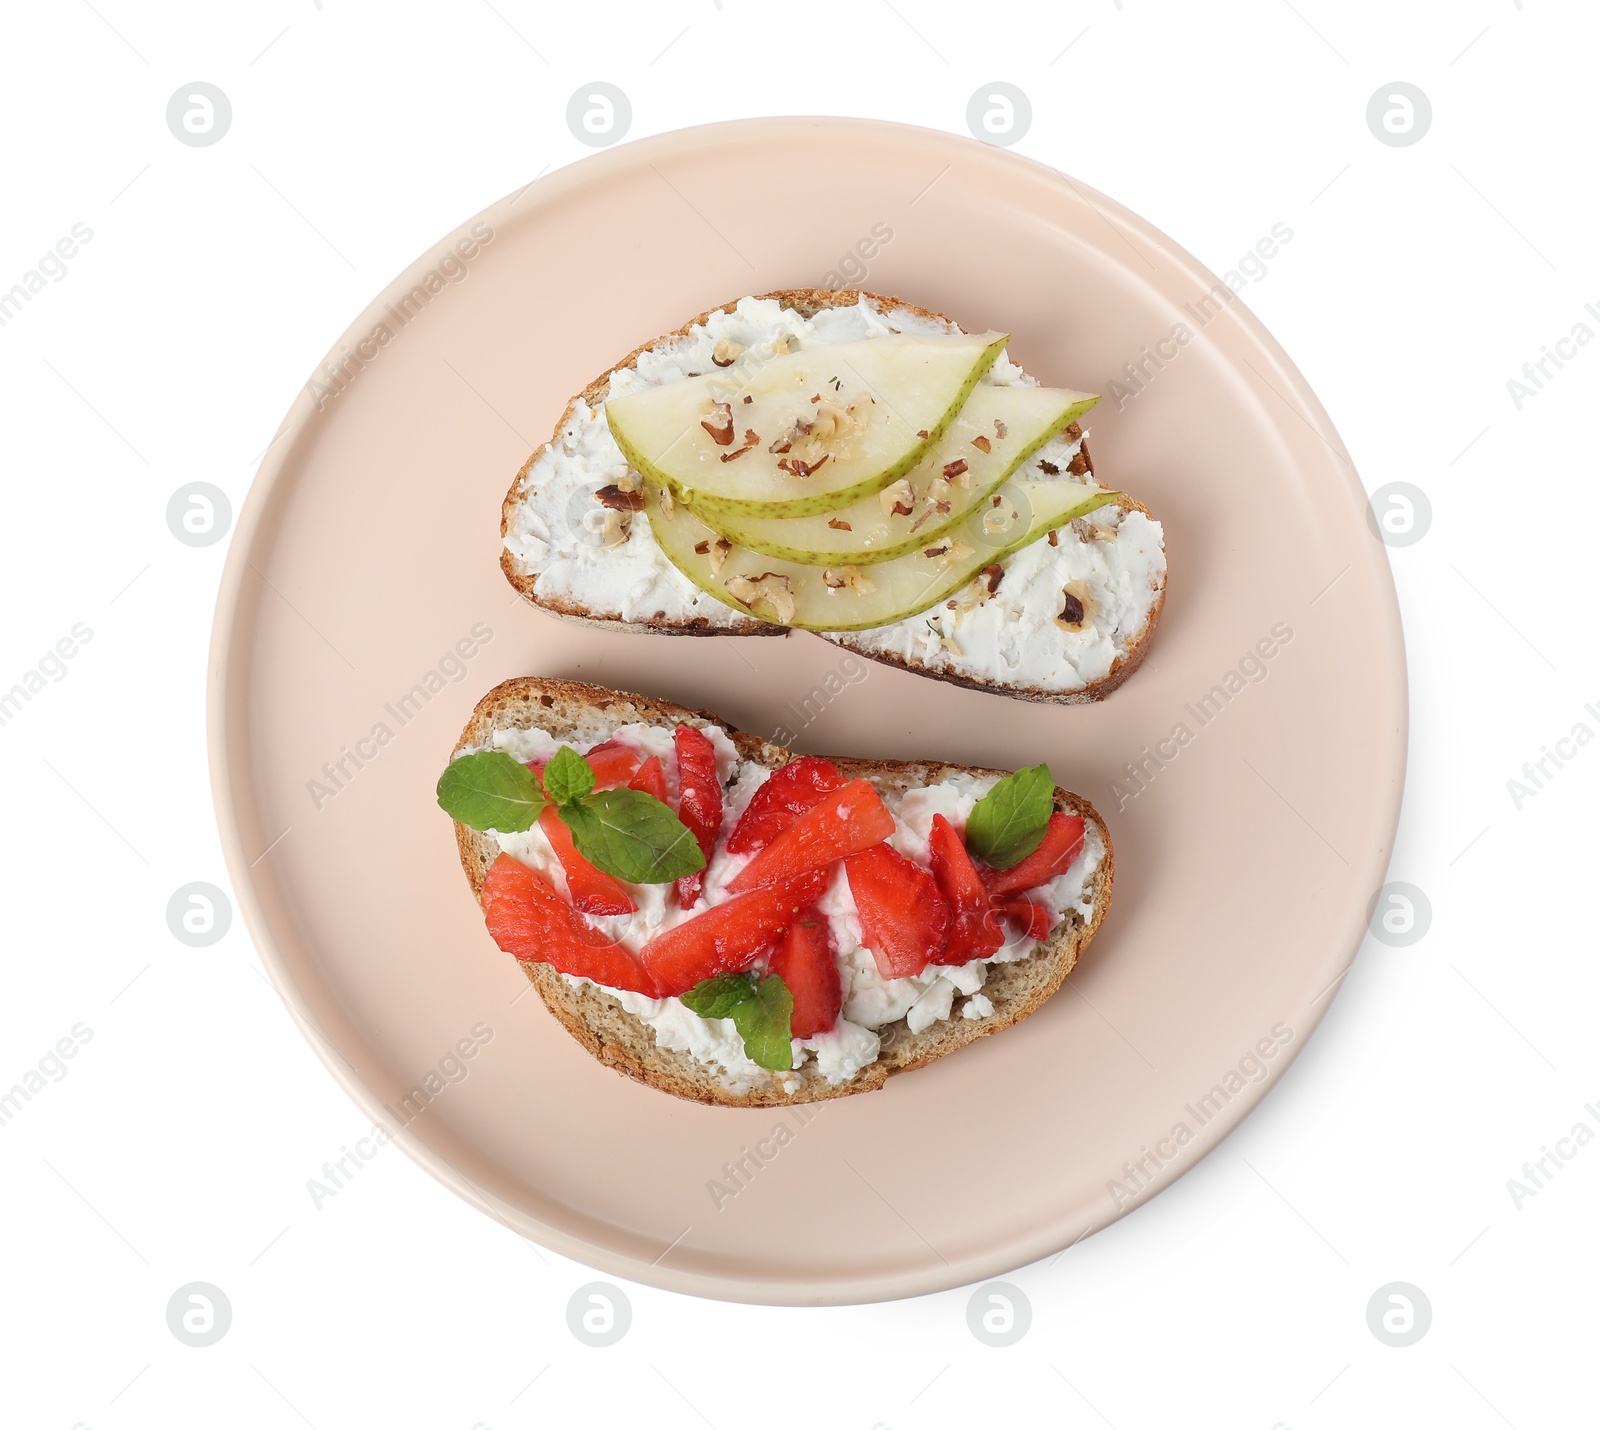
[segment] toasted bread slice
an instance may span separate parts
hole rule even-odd
[[[1070,908],[1050,937],[1018,961],[990,964],[981,992],[993,1006],[993,1013],[976,1018],[953,1015],[913,1033],[904,1018],[879,1028],[880,1055],[847,1080],[830,1083],[811,1058],[790,1077],[795,1089],[788,1092],[772,1074],[753,1085],[738,1086],[687,1052],[658,1046],[652,1028],[599,986],[570,979],[539,962],[520,965],[556,1019],[601,1062],[653,1087],[702,1103],[736,1106],[769,1106],[824,1100],[877,1089],[893,1074],[914,1069],[1018,1022],[1039,1008],[1060,986],[1103,921],[1111,901],[1114,862],[1108,829],[1088,800],[1057,787],[1055,808],[1081,816],[1103,853],[1084,890],[1091,906],[1088,918]],[[599,741],[623,724],[719,726],[744,759],[777,769],[791,758],[788,750],[736,729],[706,711],[688,709],[668,701],[557,678],[526,677],[506,681],[485,695],[473,712],[453,753],[488,746],[496,729],[542,729],[560,740]],[[834,759],[844,776],[867,778],[886,796],[931,783],[957,771],[981,776],[1000,772],[935,762]],[[481,895],[486,872],[500,851],[495,836],[455,824],[459,857],[475,894]]]
[[[1104,629],[1089,650],[1054,628],[1049,613],[1034,611],[1031,631],[1010,620],[998,642],[992,630],[969,643],[957,618],[931,636],[927,616],[944,617],[938,609],[868,631],[828,634],[825,638],[864,657],[961,685],[1029,700],[1076,704],[1098,700],[1117,688],[1144,659],[1165,602],[1166,576],[1163,533],[1144,505],[1125,494],[1101,515],[1060,529],[1039,575],[1031,546],[1002,563],[1007,569],[1025,558],[1033,563],[1031,582],[1046,600],[1080,575],[1104,582],[1104,558],[1093,545],[1128,522],[1122,534],[1133,548],[1131,574],[1117,574],[1115,611],[1101,612]],[[559,473],[592,422],[604,429],[602,410],[617,374],[626,381],[642,361],[649,366],[702,333],[713,315],[735,313],[744,299],[701,313],[680,329],[641,345],[570,400],[549,441],[534,451],[517,475],[502,505],[502,568],[509,582],[533,604],[557,616],[601,628],[675,635],[786,635],[786,628],[740,613],[698,590],[666,562],[645,522],[619,510],[603,547],[616,572],[615,580],[587,578],[580,589],[556,577],[575,512],[594,507],[593,484],[578,498],[563,489]],[[863,305],[887,321],[922,330],[961,331],[948,317],[894,297],[853,290],[796,289],[757,296],[807,320],[829,310]],[[1093,466],[1078,423],[1064,432],[1072,476],[1093,477]],[[628,469],[613,441],[607,456],[610,482]],[[1033,381],[1001,359],[1009,380]]]

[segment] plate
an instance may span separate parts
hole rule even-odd
[[[1357,948],[1397,825],[1406,743],[1405,657],[1390,573],[1351,460],[1305,381],[1244,305],[1181,248],[1111,200],[1040,164],[963,138],[880,122],[785,117],[699,127],[608,150],[512,194],[432,247],[359,317],[293,405],[241,512],[218,599],[209,690],[210,754],[219,824],[240,907],[272,978],[318,1053],[360,1106],[433,1175],[520,1234],[605,1272],[682,1292],[767,1303],[849,1303],[925,1293],[990,1277],[1056,1251],[1151,1199],[1235,1127],[1306,1043]],[[866,1095],[792,1111],[701,1108],[602,1068],[560,1029],[484,931],[432,788],[476,699],[504,677],[563,675],[706,707],[763,736],[787,727],[798,750],[1013,766],[1041,761],[1106,815],[1118,858],[1110,919],[1061,993],[1025,1023]],[[638,344],[740,294],[831,283],[888,293],[1012,335],[1011,354],[1044,381],[1108,393],[1089,424],[1098,473],[1142,498],[1165,524],[1170,564],[1167,608],[1148,661],[1107,703],[1079,708],[1013,702],[854,659],[817,637],[682,639],[608,633],[558,621],[519,603],[498,570],[498,510],[510,480],[577,390]],[[824,200],[794,180],[824,166]]]

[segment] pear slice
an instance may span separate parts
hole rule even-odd
[[[1065,480],[1011,479],[971,512],[964,522],[909,555],[873,564],[827,567],[786,561],[728,542],[687,507],[651,487],[644,502],[653,533],[667,558],[693,583],[739,613],[788,627],[835,631],[867,629],[896,622],[924,610],[953,594],[980,572],[1052,530],[1117,499],[1120,493]]]
[[[696,501],[691,503],[706,523],[735,544],[791,562],[826,566],[879,563],[925,548],[965,519],[1038,450],[1098,401],[1097,396],[1072,390],[1022,386],[1000,386],[979,384],[929,454],[902,479],[845,508],[803,517],[750,517],[703,510]]]
[[[775,354],[752,348],[727,369],[610,398],[604,405],[609,427],[628,463],[644,477],[708,512],[767,517],[794,517],[837,509],[874,494],[910,471],[941,438],[981,377],[1005,348],[1006,334],[890,335]]]

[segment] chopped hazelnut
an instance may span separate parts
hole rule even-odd
[[[727,446],[732,444],[734,436],[734,427],[730,404],[722,402],[712,404],[710,417],[702,420],[701,425],[718,445]]]
[[[986,436],[980,434],[972,440],[971,444],[983,452],[988,454],[991,450],[991,444],[989,440]]]
[[[729,367],[745,350],[743,346],[726,338],[718,338],[714,344],[712,357],[715,365],[719,367]]]
[[[710,563],[713,574],[719,572],[732,549],[730,541],[719,537],[711,546],[709,554]]]
[[[784,624],[793,619],[796,608],[788,577],[777,573],[767,572],[757,577],[737,576],[730,578],[725,584],[730,594],[748,608],[752,608],[757,604],[766,604],[771,608],[779,624]]]
[[[1092,625],[1097,606],[1089,592],[1086,582],[1078,580],[1067,584],[1062,593],[1062,610],[1056,618],[1056,624],[1065,630],[1076,633]]]
[[[597,500],[604,506],[615,511],[635,511],[643,509],[644,501],[642,494],[636,491],[626,491],[617,485],[607,485],[598,489],[595,494]]]
[[[901,478],[883,489],[879,494],[880,504],[886,513],[896,515],[910,515],[913,511],[915,499],[909,480]]]

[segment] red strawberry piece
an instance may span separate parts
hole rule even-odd
[[[843,777],[832,763],[819,757],[803,756],[774,771],[757,789],[739,819],[726,844],[729,853],[741,854],[758,852],[792,824],[802,814],[844,783]]]
[[[628,788],[649,794],[664,803],[668,803],[668,788],[665,769],[660,758],[656,756],[649,756],[640,766],[628,783]]]
[[[962,837],[941,813],[933,817],[929,840],[930,867],[935,881],[952,907],[954,918],[947,947],[933,958],[934,963],[957,965],[989,956],[1004,944],[1004,931],[978,870],[966,848]]]
[[[660,997],[654,982],[634,953],[585,921],[541,875],[505,852],[493,862],[486,876],[481,896],[487,927],[499,947],[524,962],[543,962],[563,973],[587,978],[604,986]]]
[[[929,872],[897,851],[885,841],[846,857],[845,868],[861,925],[863,944],[871,950],[881,976],[893,978],[918,974],[946,948],[953,920],[952,907]]]
[[[742,892],[765,884],[786,881],[877,844],[894,832],[894,821],[874,788],[866,779],[854,779],[824,797],[761,850],[729,884],[730,892]]]
[[[552,805],[541,810],[538,823],[561,865],[566,878],[573,906],[585,913],[596,915],[628,914],[636,911],[637,905],[620,881],[591,864],[576,848],[569,830]]]
[[[639,767],[641,758],[639,751],[614,740],[608,740],[590,750],[583,757],[595,773],[595,787],[601,789],[627,784]],[[541,781],[547,761],[527,761],[527,766]]]
[[[679,781],[679,819],[695,837],[703,855],[709,861],[722,821],[722,791],[717,769],[715,749],[702,731],[688,724],[679,724],[673,734]],[[691,908],[700,897],[704,870],[677,879],[675,887],[679,908]]]
[[[835,945],[826,915],[814,905],[805,909],[783,934],[769,961],[769,972],[780,976],[792,995],[791,1037],[806,1038],[829,1031],[837,1024],[844,994]]]
[[[1003,899],[1000,904],[1001,911],[1018,922],[1027,936],[1037,940],[1046,939],[1055,923],[1055,916],[1043,905],[1020,896]]]
[[[680,995],[706,979],[748,968],[827,887],[828,872],[819,870],[791,882],[759,888],[714,905],[651,939],[641,950],[640,960],[665,997]]]
[[[1036,851],[1009,869],[988,871],[982,876],[991,896],[997,900],[1044,884],[1067,870],[1077,858],[1085,843],[1085,826],[1082,817],[1055,812],[1051,815],[1043,842]]]

